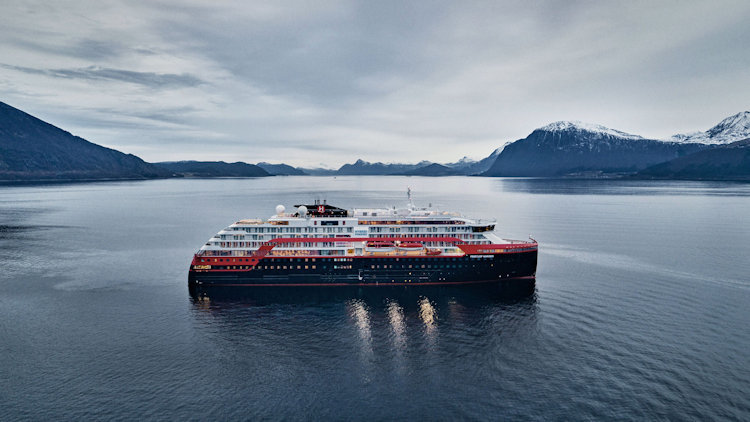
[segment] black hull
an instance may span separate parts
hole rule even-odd
[[[369,286],[446,285],[456,285],[490,283],[506,280],[531,279],[535,277],[537,262],[537,250],[485,256],[441,257],[417,257],[317,258],[314,262],[307,258],[267,258],[252,270],[226,268],[203,271],[190,270],[188,282],[191,288],[216,286],[231,287],[242,287]]]
[[[203,306],[209,303],[245,303],[257,305],[278,304],[316,304],[347,301],[353,299],[362,300],[367,303],[378,304],[386,300],[396,299],[406,303],[415,303],[426,297],[432,300],[457,300],[465,304],[514,303],[533,302],[535,290],[535,278],[528,279],[508,279],[490,283],[480,283],[457,285],[381,285],[377,287],[365,286],[342,286],[334,288],[291,288],[267,287],[193,286],[189,290],[193,302],[198,306]]]

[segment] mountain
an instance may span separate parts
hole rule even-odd
[[[300,167],[299,170],[303,171],[305,174],[313,176],[327,176],[336,175],[338,170],[334,169],[320,168],[321,167],[313,168],[304,168]]]
[[[464,168],[473,165],[477,163],[477,161],[466,156],[465,156],[456,162],[451,163],[447,163],[441,164],[444,166],[452,168]]]
[[[380,162],[372,163],[360,159],[352,164],[346,164],[340,167],[336,173],[338,175],[390,175],[403,174],[412,170],[432,164],[431,162],[425,161],[415,164],[385,164]]]
[[[701,144],[668,142],[645,138],[601,126],[579,122],[559,121],[535,130],[527,137],[512,143],[504,148],[490,168],[481,175],[488,176],[536,176],[557,177],[575,174],[634,172],[655,164],[663,162],[695,152],[707,146]]]
[[[256,165],[261,168],[267,172],[271,175],[306,175],[307,173],[300,169],[290,166],[286,164],[272,164],[265,162],[261,162]]]
[[[255,165],[242,162],[228,163],[221,161],[179,161],[175,162],[164,162],[154,163],[155,165],[181,175],[188,177],[260,177],[271,176],[268,172],[260,167]]]
[[[495,150],[488,156],[478,161],[471,160],[466,157],[463,158],[457,162],[444,164],[444,166],[449,167],[457,171],[458,173],[466,175],[477,175],[485,172],[489,169],[506,146],[510,144],[510,142],[506,142],[505,144]]]
[[[652,166],[637,173],[634,177],[642,179],[676,179],[699,180],[750,180],[750,138],[701,151],[663,163]]]
[[[704,132],[697,132],[689,134],[680,134],[672,136],[668,141],[686,143],[698,143],[714,145],[720,145],[729,144],[746,138],[750,136],[750,111],[744,111],[726,118],[710,129]]]
[[[447,166],[435,163],[433,163],[426,166],[420,167],[403,173],[403,175],[424,176],[447,176],[460,175],[460,172]]]
[[[0,180],[85,180],[108,179],[147,179],[173,176],[170,171],[154,166],[131,154],[127,154],[92,143],[32,116],[0,101]]]

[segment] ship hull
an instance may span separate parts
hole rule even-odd
[[[438,257],[422,256],[395,258],[371,257],[343,258],[318,258],[314,260],[307,258],[265,258],[250,270],[227,268],[207,270],[190,270],[188,281],[190,287],[230,286],[253,287],[291,287],[380,286],[419,285],[455,285],[489,283],[505,280],[533,279],[536,273],[537,259],[537,250],[490,255],[467,255],[459,257]]]

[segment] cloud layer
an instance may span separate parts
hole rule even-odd
[[[329,0],[317,2],[175,1],[73,1],[43,2],[6,0],[0,18],[0,99],[92,141],[142,156],[146,160],[210,159],[285,162],[301,165],[337,165],[360,158],[385,161],[454,160],[466,155],[478,158],[552,120],[585,120],[653,138],[706,129],[728,115],[750,108],[750,29],[750,4],[744,1],[698,2],[359,2]]]

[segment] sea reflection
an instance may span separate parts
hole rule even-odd
[[[403,314],[404,310],[399,304],[413,303],[418,306],[420,318],[426,326],[433,324],[437,317],[435,303],[443,304],[455,312],[466,307],[519,302],[533,300],[535,296],[535,279],[489,284],[458,286],[400,286],[313,288],[257,287],[226,287],[190,288],[190,299],[195,307],[211,309],[213,304],[220,308],[230,304],[264,306],[279,304],[307,305],[326,304],[356,300],[361,304],[380,307],[388,310],[388,314]]]
[[[606,178],[590,179],[561,178],[557,179],[541,178],[499,178],[492,181],[492,190],[499,192],[509,192],[539,194],[574,195],[675,195],[746,196],[750,195],[750,187],[747,183],[723,181],[719,182],[711,181],[651,181]]]
[[[392,333],[393,350],[400,354],[406,347],[406,325],[403,308],[396,299],[391,299],[387,301],[386,310]]]
[[[401,354],[409,350],[416,339],[427,349],[434,348],[442,329],[445,325],[470,326],[494,321],[503,320],[533,324],[536,306],[535,282],[531,280],[509,284],[502,283],[485,286],[439,287],[397,287],[314,289],[258,288],[240,289],[236,288],[197,290],[191,291],[191,301],[194,314],[207,323],[217,320],[234,328],[238,325],[256,326],[260,324],[273,330],[275,321],[282,330],[298,318],[301,324],[309,325],[313,331],[323,328],[338,329],[347,326],[350,333],[355,333],[355,341],[363,357],[376,352],[379,347],[386,347],[390,353]]]
[[[354,299],[346,302],[347,313],[352,321],[354,322],[360,340],[361,346],[360,350],[363,358],[369,358],[373,354],[372,343],[372,338],[369,313],[368,308],[364,301],[358,299]]]
[[[437,334],[437,312],[435,308],[427,297],[424,297],[419,300],[419,316],[424,326],[425,337],[426,337],[428,346],[434,346]]]

